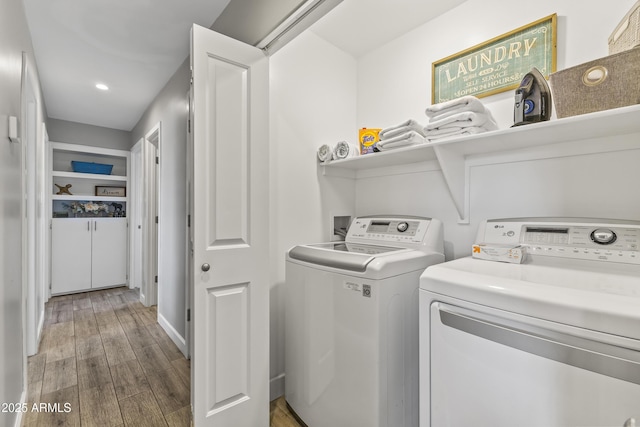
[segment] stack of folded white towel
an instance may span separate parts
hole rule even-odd
[[[453,100],[429,106],[425,112],[430,121],[424,129],[424,134],[427,140],[432,141],[456,137],[462,135],[480,133],[498,129],[498,127],[490,111],[483,104],[479,99],[473,96],[465,96]]]
[[[426,141],[424,137],[424,126],[411,119],[408,120],[397,125],[386,128],[379,132],[379,137],[380,139],[376,144],[377,149],[381,151],[412,145],[425,143]]]

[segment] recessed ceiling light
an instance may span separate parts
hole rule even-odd
[[[94,86],[97,88],[97,89],[105,91],[109,90],[109,87],[107,85],[100,83],[99,83]]]

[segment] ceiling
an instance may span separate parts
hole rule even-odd
[[[229,36],[254,44],[266,35],[304,1],[298,0],[131,0],[117,3],[109,0],[23,0],[32,39],[48,116],[52,118],[129,131],[134,127],[148,106],[187,57],[189,52],[189,29],[193,23],[212,28]],[[422,24],[456,6],[466,0],[345,0],[312,27],[312,31],[356,58]],[[109,85],[109,91],[100,91],[95,88],[96,82]]]
[[[345,0],[314,25],[311,30],[326,40],[357,58],[398,37],[465,2],[467,0]]]

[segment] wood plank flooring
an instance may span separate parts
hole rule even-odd
[[[45,307],[45,324],[38,354],[28,358],[28,411],[23,416],[23,427],[64,425],[75,426],[163,426],[174,427],[191,425],[190,401],[190,363],[156,322],[157,314],[156,307],[147,308],[140,303],[138,292],[123,287],[78,294],[52,297]],[[32,411],[34,402],[40,410]]]
[[[45,324],[38,354],[28,358],[28,411],[23,414],[22,425],[26,427],[73,426],[96,426],[175,427],[191,425],[190,399],[190,364],[156,321],[157,315],[156,307],[147,308],[140,303],[137,291],[122,287],[50,298],[45,307]],[[281,397],[270,403],[270,427],[302,427],[287,408],[285,400]]]
[[[286,404],[284,397],[281,397],[271,402],[270,407],[270,427],[302,427],[302,425],[298,423],[295,417],[289,410]]]

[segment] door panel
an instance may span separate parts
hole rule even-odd
[[[248,111],[249,104],[247,82],[248,67],[211,57],[207,61],[208,78],[215,83],[207,94],[207,109],[213,113],[212,122],[216,124],[211,130],[214,132],[209,147],[209,161],[214,167],[209,170],[209,189],[210,211],[207,216],[212,220],[209,238],[212,246],[247,244],[247,210],[248,204],[247,197],[249,192],[247,144],[248,132]],[[225,106],[217,109],[216,106]]]
[[[207,311],[211,314],[215,330],[215,339],[210,341],[208,352],[216,355],[210,361],[209,373],[217,373],[207,380],[213,385],[210,394],[211,399],[209,403],[211,410],[215,411],[227,405],[247,399],[249,394],[248,387],[248,369],[247,350],[249,346],[248,339],[248,283],[225,287],[215,288],[209,290]]]
[[[265,427],[269,425],[268,402],[269,289],[268,276],[268,211],[268,61],[263,51],[201,27],[193,25],[191,63],[193,72],[192,101],[193,148],[192,165],[193,236],[192,281],[193,296],[192,317],[193,332],[192,395],[194,424],[200,426]]]
[[[62,218],[58,219],[54,218],[52,222],[52,235],[51,239],[52,245],[51,251],[52,255],[52,295],[74,292],[91,288],[91,218]]]
[[[126,283],[127,260],[127,218],[107,218],[99,219],[97,218],[92,220],[93,237],[92,240],[92,259],[91,263],[92,269],[92,277],[91,288],[97,288],[118,285]]]

